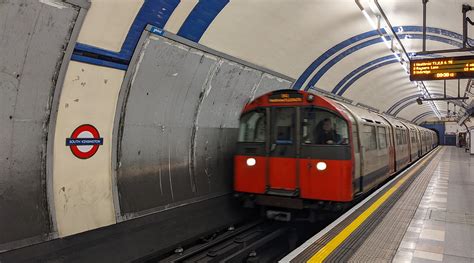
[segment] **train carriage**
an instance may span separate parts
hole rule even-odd
[[[241,115],[236,155],[234,159],[234,190],[249,200],[260,205],[300,209],[347,203],[353,201],[357,195],[368,192],[392,175],[431,150],[435,146],[434,132],[413,124],[325,97],[298,90],[279,90],[265,94],[246,105]]]

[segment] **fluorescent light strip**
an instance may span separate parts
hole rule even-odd
[[[405,73],[409,74],[409,70],[405,63],[409,61],[409,57],[405,59],[400,56],[393,48],[391,44],[383,34],[380,29],[372,19],[366,10],[361,6],[360,7],[362,13],[369,23],[374,30],[378,31],[379,34],[384,43],[387,47],[393,54],[400,63]],[[428,96],[426,97],[431,98],[430,94],[423,82],[414,82],[423,97]],[[442,119],[440,113],[436,105],[432,100],[428,103],[438,119]],[[395,37],[389,28],[385,26],[383,29],[387,35],[391,40]],[[373,1],[366,1],[368,4],[372,12],[375,14],[376,10],[373,5]],[[408,56],[407,54],[399,53],[403,56]],[[402,45],[400,42],[398,45]]]

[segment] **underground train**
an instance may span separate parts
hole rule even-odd
[[[299,90],[278,90],[263,95],[246,105],[241,113],[236,156],[234,156],[234,191],[248,202],[267,207],[277,207],[295,209],[313,209],[336,207],[343,207],[380,184],[390,177],[434,148],[438,142],[436,133],[420,126],[325,97]]]

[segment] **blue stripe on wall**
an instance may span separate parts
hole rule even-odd
[[[107,61],[124,65],[128,65],[141,35],[147,24],[150,24],[159,28],[163,28],[171,15],[181,0],[145,0],[130,28],[122,46],[120,52],[115,52],[106,50],[96,47],[80,43],[77,43],[74,52],[75,56],[71,59],[76,59],[79,57],[84,57],[84,54],[90,53],[100,56],[100,60],[96,58],[88,60],[90,64],[103,65],[105,64],[98,61]]]
[[[397,58],[393,55],[389,55],[387,56],[381,57],[371,61],[357,68],[344,77],[335,87],[332,91],[332,93],[336,94],[347,81],[360,72],[366,68],[378,63],[391,59],[395,59]],[[430,55],[426,55],[422,57],[431,57],[435,58],[436,57],[440,57],[439,55],[431,54]]]
[[[123,64],[111,62],[110,61],[98,59],[90,57],[83,56],[75,54],[73,54],[70,60],[86,63],[101,66],[118,69],[122,70],[126,70],[128,66]]]
[[[400,100],[396,102],[386,111],[388,114],[392,114],[392,110],[393,111],[401,104],[408,100],[415,99],[421,96],[420,94],[416,94],[414,95],[413,95],[403,98]],[[434,95],[433,93],[432,95]]]
[[[328,50],[316,59],[301,75],[295,83],[294,88],[299,89],[303,88],[302,86],[312,73],[318,67],[326,60],[331,56],[354,43],[374,36],[379,36],[377,31],[373,30],[352,37],[346,40],[341,42]],[[427,32],[430,33],[437,34],[451,38],[462,40],[462,35],[451,31],[438,28],[427,27]],[[422,26],[394,26],[395,31],[408,32],[422,32]],[[470,39],[468,40],[472,42],[474,40]],[[307,86],[314,86],[312,84]]]
[[[343,78],[335,87],[332,91],[332,93],[336,94],[345,83],[351,78],[366,68],[378,63],[391,59],[396,59],[394,55],[390,55],[382,57],[381,57],[371,61],[357,68]]]
[[[411,122],[416,122],[423,118],[428,116],[431,115],[435,115],[433,111],[429,111],[422,113],[417,116],[411,120],[413,121]],[[442,114],[446,114],[448,112],[444,111],[441,111],[440,109],[440,113]]]
[[[206,30],[212,22],[221,11],[229,2],[229,0],[200,0],[193,9],[182,25],[177,34],[183,37],[198,43]]]
[[[404,109],[410,105],[414,103],[416,103],[416,98],[420,97],[421,95],[417,94],[419,95],[410,96],[410,98],[406,99],[408,98],[403,99],[403,101],[399,103],[399,107],[398,109],[394,111],[392,115],[396,116]],[[433,96],[444,96],[443,94],[437,93],[429,93]],[[448,97],[450,97],[449,95]]]
[[[344,51],[335,57],[323,66],[313,77],[309,82],[305,90],[311,86],[315,86],[315,85],[326,72],[332,67],[344,58],[349,55],[363,48],[382,42],[382,39],[379,37],[361,43],[354,46]],[[428,35],[425,37],[429,40],[440,42],[459,47],[463,44],[454,40],[438,36]],[[399,38],[408,37],[411,39],[422,39],[423,35],[421,34],[400,34]],[[341,96],[344,92],[340,93]]]
[[[375,65],[363,71],[359,74],[357,75],[353,78],[345,85],[341,89],[337,94],[337,95],[342,96],[349,88],[353,83],[365,75],[369,73],[374,70],[384,66],[389,65],[394,63],[398,63],[398,60],[396,59],[392,59]]]
[[[378,36],[378,32],[374,30],[372,31],[366,32],[352,37],[346,40],[341,42],[328,50],[316,59],[302,74],[297,80],[293,86],[294,89],[301,89],[303,84],[311,74],[320,64],[333,55],[339,51],[349,46],[354,43],[371,37]]]

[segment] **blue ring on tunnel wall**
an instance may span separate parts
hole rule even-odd
[[[430,115],[434,115],[434,112],[432,111],[427,111],[418,115],[412,119],[412,122],[416,122],[421,119]],[[443,114],[448,113],[445,111],[440,111],[442,110],[438,111]]]
[[[357,74],[366,68],[367,68],[375,64],[380,63],[387,60],[395,59],[397,58],[393,55],[389,55],[387,56],[381,57],[371,61],[361,66],[354,70],[343,78],[335,87],[331,92],[334,94],[338,93],[343,85],[348,81]],[[439,57],[439,55],[427,55],[423,57]]]
[[[335,94],[335,92],[336,94],[339,90],[344,84],[345,83],[356,74],[368,67],[381,62],[392,58],[396,59],[394,55],[390,55],[382,57],[381,57],[371,61],[357,68],[347,75],[340,81],[339,82],[331,92]]]
[[[337,95],[342,96],[347,89],[349,89],[352,84],[360,78],[364,76],[374,70],[381,67],[395,63],[396,63],[400,62],[396,59],[392,59],[375,65],[363,71],[359,74],[353,78],[339,91]]]
[[[333,47],[329,49],[321,55],[313,62],[311,64],[302,74],[296,81],[294,85],[294,89],[300,89],[306,80],[311,74],[320,64],[333,55],[344,48],[345,48],[356,42],[372,37],[377,36],[379,32],[372,30],[352,37],[346,40],[339,43]]]
[[[176,35],[186,38],[195,42],[198,42],[212,22],[222,10],[229,2],[229,0],[200,0],[193,9],[184,22]]]
[[[421,96],[419,93],[405,97],[401,99],[395,103],[386,111],[388,114],[392,114],[393,111],[399,112],[399,109],[397,109],[399,106],[406,102],[410,100],[415,99]],[[439,96],[444,96],[444,94],[435,92],[437,93],[430,93],[430,95]],[[450,97],[452,96],[448,96],[446,97]],[[401,106],[404,107],[405,105]]]
[[[341,42],[328,50],[316,59],[300,76],[295,83],[294,88],[296,89],[300,89],[304,83],[314,71],[318,67],[327,59],[331,56],[343,49],[356,42],[367,38],[375,36],[380,36],[376,30],[372,30],[352,37],[346,40]],[[427,32],[430,33],[440,34],[441,35],[462,40],[462,36],[459,34],[451,31],[438,28],[427,27]],[[396,31],[400,31],[411,32],[409,31],[418,32],[422,32],[422,26],[397,26],[393,28]],[[469,41],[473,41],[470,38]],[[306,86],[311,86],[310,84]]]
[[[107,61],[119,64],[128,65],[141,35],[147,24],[150,24],[159,28],[163,28],[171,15],[181,0],[145,0],[144,4],[143,4],[133,22],[119,52],[111,51],[81,43],[76,44],[74,52],[75,56],[74,61],[80,57],[86,57],[87,53],[98,55],[100,57],[88,61],[88,63],[104,66],[111,67],[109,63],[103,63],[100,61]]]
[[[411,95],[403,98],[400,100],[396,102],[390,107],[389,108],[386,112],[386,113],[391,114],[391,112],[395,110],[397,107],[403,103],[408,100],[415,99],[421,96],[420,94],[414,94],[416,95]],[[431,94],[434,95],[436,94]]]
[[[315,85],[320,79],[329,69],[340,61],[347,56],[365,47],[379,43],[383,41],[382,38],[378,37],[361,43],[354,46],[344,51],[324,65],[313,77],[308,83],[307,87],[305,87],[305,91],[309,87]],[[463,46],[461,43],[454,40],[438,36],[428,35],[425,37],[429,40],[440,42],[459,47]],[[398,36],[402,38],[405,37],[410,37],[410,39],[422,39],[423,35],[421,34],[401,34]],[[338,95],[342,95],[345,91],[344,89],[343,93],[339,92]]]
[[[393,112],[393,114],[388,111],[386,112],[392,115],[396,116],[404,109],[410,105],[416,102],[416,98],[420,97],[420,95],[414,95],[403,99],[403,101],[397,106],[401,106],[398,109]],[[431,95],[442,96],[445,94],[435,93],[431,93]],[[453,96],[447,96],[449,98]]]

